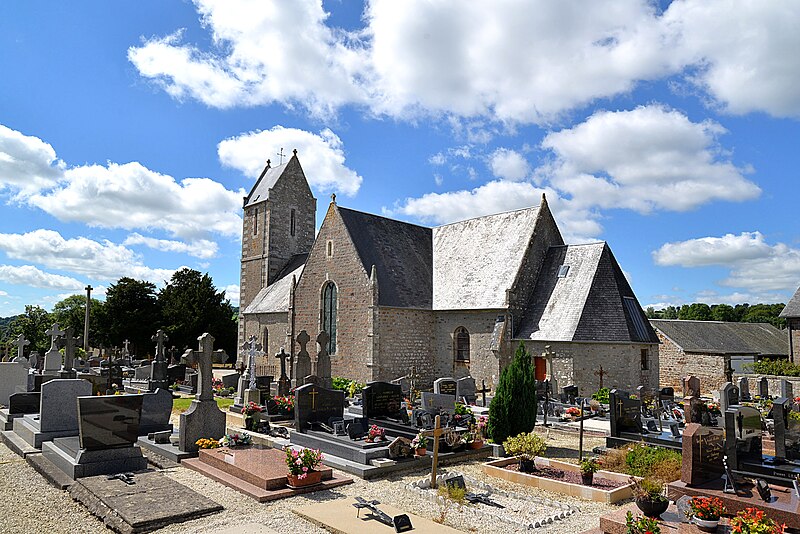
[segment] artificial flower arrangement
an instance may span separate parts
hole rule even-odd
[[[739,511],[731,520],[730,524],[733,532],[739,534],[782,534],[785,530],[786,524],[779,524],[772,519],[766,516],[765,511],[752,507]]]
[[[227,447],[231,448],[235,447],[252,445],[252,436],[246,433],[234,433],[232,434],[227,434],[219,441],[219,445],[223,447]]]
[[[412,440],[411,447],[415,449],[427,449],[429,442],[429,438],[421,433],[418,433]]]
[[[626,530],[627,534],[660,534],[660,527],[657,520],[644,516],[638,516],[634,519],[632,512],[628,511],[626,518]]]
[[[195,444],[201,449],[212,449],[220,447],[220,443],[218,440],[211,438],[202,438],[197,440]]]
[[[241,413],[246,416],[251,417],[257,413],[261,413],[263,410],[262,406],[256,403],[251,401],[246,405],[242,408]]]
[[[719,402],[715,402],[711,401],[706,404],[706,408],[708,412],[714,415],[721,415],[721,406]]]
[[[294,396],[286,396],[274,395],[273,399],[279,411],[284,414],[289,415],[294,414]]]
[[[374,424],[369,427],[368,434],[366,441],[372,442],[385,440],[385,429],[384,429]]]
[[[319,466],[323,460],[323,456],[320,450],[304,448],[298,451],[290,447],[285,448],[286,458],[286,463],[289,470],[289,474],[296,477],[301,480],[305,479],[309,473],[315,471]]]
[[[577,417],[581,416],[581,409],[576,407],[570,407],[565,410],[565,414],[570,417]]]

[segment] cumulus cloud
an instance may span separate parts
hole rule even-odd
[[[218,146],[219,159],[225,165],[236,169],[250,177],[257,178],[264,167],[266,158],[273,160],[273,167],[278,163],[276,153],[283,147],[287,153],[296,148],[302,159],[303,170],[310,185],[317,192],[328,192],[335,191],[351,196],[356,194],[363,180],[356,172],[346,166],[343,143],[337,135],[327,128],[316,134],[299,129],[276,126],[269,130],[248,132],[222,141]]]
[[[0,265],[0,280],[11,284],[28,286],[47,289],[70,290],[78,290],[83,287],[83,283],[74,278],[42,271],[34,266],[30,265],[15,266],[9,265]]]
[[[137,233],[133,233],[126,238],[122,245],[143,245],[153,249],[167,252],[184,253],[194,257],[206,259],[215,257],[218,251],[218,247],[217,243],[209,240],[198,240],[188,243],[180,241],[159,239],[143,236]]]
[[[17,199],[22,199],[43,188],[53,186],[62,178],[64,163],[58,159],[52,146],[38,138],[33,136],[28,136],[0,124],[0,190],[6,189],[11,191],[17,195]]]
[[[503,148],[499,148],[489,157],[489,166],[494,176],[501,179],[513,181],[518,181],[527,177],[530,172],[530,166],[523,156],[518,152],[514,150]]]
[[[154,269],[144,265],[141,258],[128,248],[108,241],[102,243],[83,237],[65,239],[57,231],[40,229],[23,234],[0,234],[0,248],[11,258],[34,262],[49,268],[81,274],[93,280],[116,280],[123,275],[160,284],[170,279],[175,269]],[[84,285],[76,280],[57,275],[45,275],[77,283],[78,287],[67,286],[63,283],[59,286],[49,286],[35,285],[41,276],[47,274],[27,265],[32,282],[33,287],[57,287],[61,289],[80,289]]]
[[[655,264],[663,266],[702,267],[719,266],[729,269],[728,276],[718,282],[721,286],[745,289],[750,292],[761,293],[772,291],[794,291],[800,279],[800,250],[782,243],[771,244],[767,243],[764,235],[756,231],[739,234],[727,234],[721,237],[704,237],[678,242],[666,243],[652,253]]]
[[[231,305],[235,307],[239,306],[240,302],[240,286],[236,284],[232,284],[225,287],[225,297],[230,301]]]

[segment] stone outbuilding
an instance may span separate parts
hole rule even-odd
[[[780,317],[785,318],[787,323],[787,336],[789,347],[789,359],[796,364],[796,355],[800,347],[800,289],[799,287],[791,299],[786,305],[780,314]]]

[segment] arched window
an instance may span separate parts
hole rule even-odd
[[[258,212],[259,210],[257,206],[253,211],[253,235],[257,235],[258,233]]]
[[[462,327],[458,327],[454,333],[454,352],[456,361],[466,362],[470,361],[470,335],[466,328]]]
[[[262,350],[266,353],[264,354],[269,354],[269,349],[268,345],[269,339],[269,333],[268,328],[264,327],[263,333]]]
[[[336,286],[333,282],[329,282],[323,287],[322,300],[322,328],[330,337],[328,345],[328,354],[336,354],[337,322],[337,290]]]
[[[296,228],[296,213],[295,209],[291,209],[290,216],[290,234],[291,236],[295,236]]]

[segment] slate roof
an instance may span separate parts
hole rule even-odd
[[[724,354],[751,354],[788,356],[789,352],[788,340],[785,332],[767,323],[742,323],[730,322],[651,319],[650,323],[675,344],[686,352]]]
[[[276,280],[273,284],[261,289],[253,300],[242,313],[245,314],[288,312],[290,294],[293,276],[298,280],[303,271],[306,255],[299,255],[292,259],[303,257],[300,265],[289,271],[286,268],[281,272],[285,274]]]
[[[433,309],[439,310],[458,309],[483,309],[504,308],[506,304],[506,290],[511,288],[519,271],[534,230],[539,210],[539,206],[471,219],[433,228]]]
[[[800,317],[800,288],[794,293],[791,299],[786,305],[779,315],[781,317]]]
[[[290,160],[286,163],[271,168],[269,164],[265,167],[249,194],[244,201],[244,208],[266,200],[269,198],[269,191],[276,183],[288,165]]]
[[[528,311],[514,334],[515,339],[528,339],[546,341],[593,341],[658,343],[658,338],[648,323],[629,285],[606,243],[599,243],[550,247],[543,263],[532,298],[527,307]],[[565,277],[558,277],[561,265],[570,267]]]
[[[338,211],[350,235],[368,277],[373,264],[376,268],[378,281],[379,304],[385,306],[430,309],[432,300],[432,266],[431,229],[412,224],[337,206]]]

